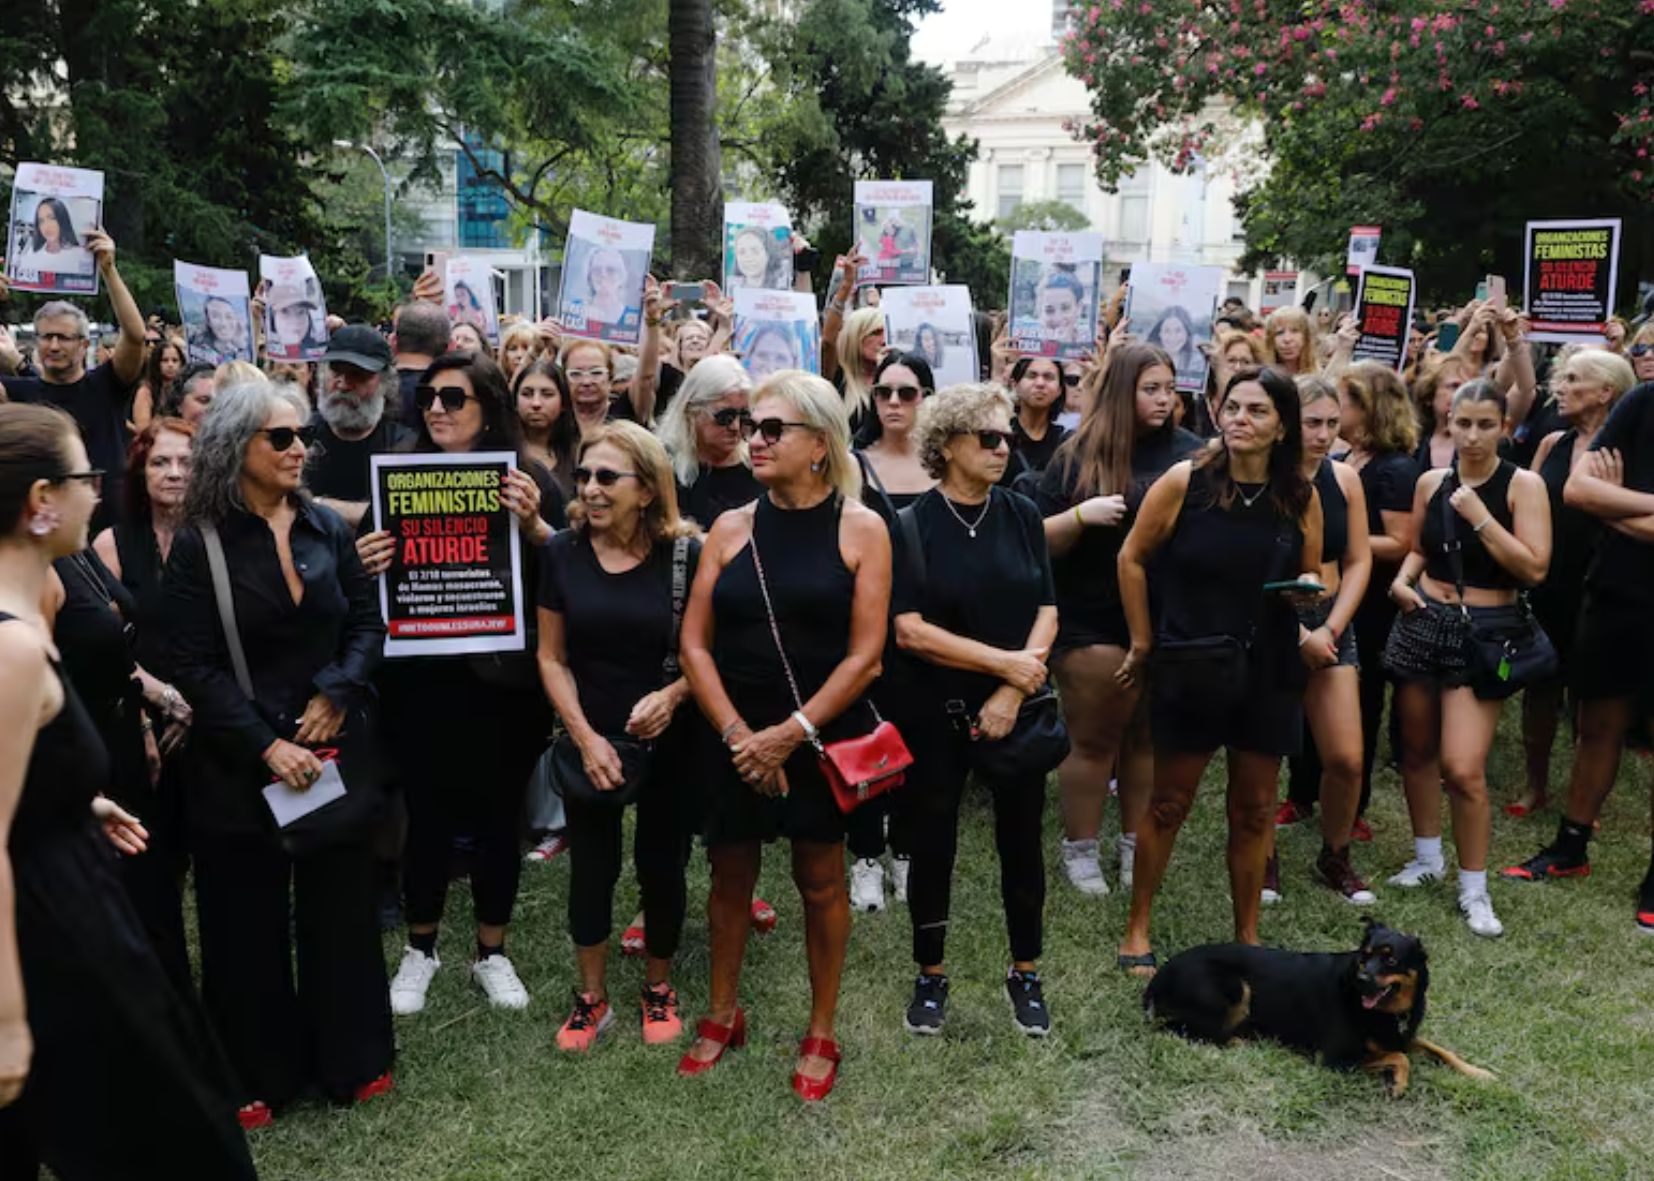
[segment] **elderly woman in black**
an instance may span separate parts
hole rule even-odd
[[[1048,693],[1046,659],[1057,630],[1057,609],[1042,517],[1030,500],[997,486],[1009,459],[1011,400],[999,386],[953,386],[924,405],[919,418],[918,446],[927,469],[940,483],[904,511],[902,563],[893,613],[899,646],[922,662],[913,683],[911,746],[915,747],[915,779],[906,799],[915,840],[909,897],[914,957],[920,970],[906,1018],[907,1029],[921,1035],[941,1032],[948,993],[943,954],[949,915],[960,802],[977,743],[991,744],[1010,735],[1028,698]],[[992,792],[1003,904],[1009,936],[1011,965],[1005,983],[1016,1027],[1029,1036],[1046,1036],[1051,1028],[1036,962],[1042,950],[1044,887],[1041,832],[1046,777],[1065,751],[1051,747],[1006,764],[977,764],[977,778]]]
[[[1156,964],[1150,941],[1150,913],[1178,831],[1188,815],[1199,780],[1217,747],[1226,747],[1228,770],[1228,860],[1236,941],[1254,944],[1280,758],[1300,748],[1305,670],[1298,652],[1298,623],[1291,600],[1266,584],[1289,582],[1311,590],[1320,586],[1322,517],[1316,490],[1304,477],[1299,395],[1291,378],[1276,368],[1239,372],[1230,379],[1218,412],[1223,444],[1172,467],[1150,490],[1118,557],[1120,591],[1132,644],[1116,676],[1133,684],[1154,653],[1149,689],[1155,768],[1152,801],[1138,832],[1131,908],[1117,963],[1135,975],[1153,974]],[[1151,559],[1162,598],[1151,620],[1146,571]]]
[[[309,791],[325,772],[318,748],[363,749],[372,743],[371,682],[382,655],[385,631],[374,586],[361,565],[349,525],[301,491],[311,408],[296,388],[261,381],[229,387],[216,398],[196,438],[185,526],[174,538],[163,582],[168,664],[194,713],[186,813],[192,831],[204,1000],[243,1087],[243,1124],[259,1127],[312,1083],[334,1101],[362,1100],[389,1088],[393,1046],[377,917],[373,859],[368,842],[375,784],[345,781],[346,797],[326,835],[296,853],[280,837],[260,790],[277,779],[295,792]],[[296,988],[291,964],[295,953],[301,966]]]
[[[808,1033],[800,1048],[792,1086],[806,1101],[824,1098],[834,1086],[840,1054],[832,1035],[850,923],[843,869],[845,821],[810,743],[820,732],[825,742],[866,734],[875,721],[862,699],[879,672],[888,619],[891,582],[890,538],[883,522],[855,498],[860,489],[844,402],[826,381],[794,369],[773,375],[756,390],[749,443],[754,472],[768,491],[751,505],[722,514],[708,535],[683,626],[683,666],[699,706],[726,748],[710,763],[705,838],[714,872],[709,907],[712,972],[708,1014],[678,1068],[682,1074],[704,1073],[747,1036],[738,985],[763,842],[785,835],[792,843],[793,876],[803,899],[812,999]],[[798,699],[781,687],[796,681]]]

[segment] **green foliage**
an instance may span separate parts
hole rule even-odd
[[[1088,216],[1065,201],[1051,199],[1020,204],[1007,216],[996,219],[993,224],[998,229],[1007,234],[1022,230],[1053,232],[1074,232],[1086,230],[1090,224]]]

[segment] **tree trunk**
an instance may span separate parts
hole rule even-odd
[[[711,0],[671,0],[669,18],[671,118],[671,276],[687,280],[722,278],[722,220],[721,157],[716,120],[716,64],[714,23]]]

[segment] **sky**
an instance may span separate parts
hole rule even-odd
[[[927,16],[918,23],[913,45],[915,57],[929,64],[946,65],[963,56],[987,34],[1037,37],[1048,35],[1051,16],[1050,0],[1028,0],[1022,3],[1008,3],[1004,0],[943,0],[941,12]]]

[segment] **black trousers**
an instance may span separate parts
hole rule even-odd
[[[903,790],[914,839],[908,903],[913,929],[913,957],[921,967],[943,963],[951,902],[951,884],[957,848],[959,810],[966,783],[968,738],[948,728],[938,702],[937,719],[903,731],[916,758],[912,775]],[[996,846],[1000,864],[1000,886],[1012,961],[1036,961],[1042,952],[1045,881],[1041,828],[1045,797],[1045,774],[983,785],[992,793]]]
[[[387,981],[378,923],[375,864],[366,840],[335,846],[299,859],[289,858],[272,837],[224,833],[198,840],[194,848],[204,1004],[240,1082],[243,1103],[259,1099],[277,1107],[294,1099],[312,1083],[335,1101],[349,1101],[355,1088],[390,1070],[394,1049]]]

